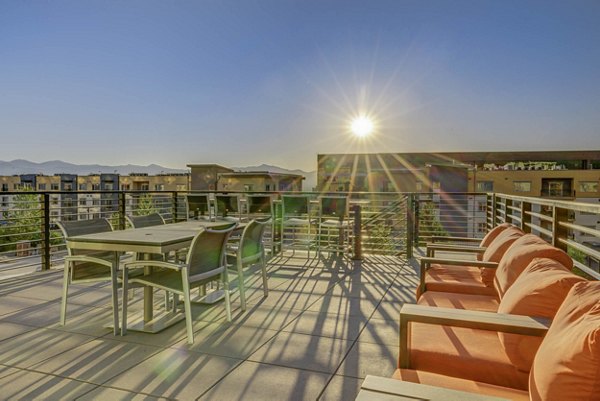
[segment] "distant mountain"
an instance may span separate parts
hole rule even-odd
[[[61,173],[83,175],[101,173],[116,173],[122,175],[128,175],[131,173],[145,173],[153,175],[163,173],[187,173],[188,169],[176,169],[168,168],[153,164],[146,166],[127,164],[128,165],[109,166],[96,164],[84,165],[73,164],[57,160],[40,163],[31,162],[26,160],[19,159],[7,162],[5,161],[0,161],[0,175],[41,174],[52,175]]]
[[[154,164],[146,166],[128,164],[126,165],[109,166],[96,164],[84,165],[73,164],[58,160],[37,163],[20,159],[10,161],[0,161],[0,175],[42,174],[47,175],[52,175],[61,173],[83,175],[102,173],[114,173],[122,175],[128,175],[131,173],[145,173],[151,175],[166,173],[188,173],[189,169],[173,169]],[[307,172],[298,169],[292,170],[270,165],[263,164],[258,166],[238,167],[231,168],[237,171],[264,171],[287,174],[297,174],[306,177],[303,183],[303,189],[309,191],[316,187],[316,171]]]
[[[248,172],[259,171],[266,171],[275,173],[288,174],[295,174],[304,176],[306,178],[303,182],[303,189],[306,191],[310,191],[316,187],[317,181],[317,175],[316,171],[312,171],[308,172],[298,169],[292,170],[265,164],[257,166],[239,167],[232,167],[233,170],[240,171]]]

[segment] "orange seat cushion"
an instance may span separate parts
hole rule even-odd
[[[494,296],[497,293],[493,287],[487,287],[481,280],[481,275],[479,267],[469,266],[458,266],[438,264],[432,264],[425,274],[425,283],[427,291],[451,292],[471,294],[488,295]]]
[[[410,367],[414,369],[512,388],[526,390],[528,385],[528,374],[516,369],[506,354],[496,332],[463,328],[417,323],[410,323]]]
[[[545,400],[600,400],[600,281],[590,282],[586,281],[574,285],[561,306],[535,357],[530,375],[530,396],[532,401]]]
[[[438,374],[419,370],[407,369],[397,369],[392,377],[396,379],[416,383],[446,388],[461,391],[491,396],[504,398],[516,401],[529,401],[529,394],[527,391],[498,386],[490,384],[448,376]]]
[[[505,293],[534,258],[539,257],[554,259],[570,270],[573,265],[573,261],[564,251],[552,246],[537,236],[532,234],[526,234],[514,242],[506,252],[499,263],[496,272],[494,280],[494,286],[501,300]]]
[[[459,309],[474,310],[483,311],[496,312],[500,303],[495,296],[485,295],[462,294],[458,293],[445,292],[427,291],[419,299],[416,304],[423,305]]]
[[[556,313],[569,291],[577,283],[586,280],[574,274],[558,262],[552,259],[542,258],[535,258],[525,269],[510,288],[506,292],[499,305],[498,312],[502,313],[549,318],[553,319]],[[541,337],[528,336],[504,333],[499,332],[498,334],[508,356],[518,369],[529,372],[531,368],[535,355],[542,341]]]

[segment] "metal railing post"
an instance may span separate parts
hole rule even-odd
[[[125,191],[120,191],[118,194],[118,208],[119,212],[118,217],[118,226],[119,230],[124,230],[125,228],[126,203]]]
[[[354,239],[353,260],[358,261],[362,260],[362,229],[361,206],[358,204],[353,205],[354,217],[353,233]]]
[[[50,231],[50,197],[49,193],[43,193],[42,196],[43,203],[42,201],[41,230],[41,243],[42,247],[41,260],[41,270],[49,270],[51,266],[50,241],[51,236]]]
[[[552,240],[552,245],[567,252],[567,245],[561,242],[559,239],[568,239],[568,228],[560,225],[561,221],[562,222],[568,223],[568,210],[553,205]]]
[[[413,237],[413,241],[416,245],[418,248],[420,245],[420,203],[418,195],[416,195],[414,201],[414,214]]]
[[[496,195],[494,192],[491,196],[492,202],[492,226],[491,228],[495,227],[497,224],[497,204]]]
[[[178,193],[175,191],[173,191],[172,194],[172,219],[174,223],[178,222],[179,221],[178,216]]]
[[[414,221],[414,194],[410,193],[412,194],[407,195],[406,204],[406,231],[407,235],[406,242],[406,255],[407,259],[408,259],[413,257],[414,235],[415,222]]]
[[[514,205],[512,199],[505,199],[504,206],[505,205],[504,210],[505,208],[504,221],[504,222],[508,222],[513,223],[513,219],[510,217],[513,216],[513,210],[510,208]]]
[[[529,214],[531,211],[531,203],[529,202],[522,201],[521,204],[521,229],[526,233],[531,233],[531,226],[530,228],[531,220],[531,215]]]

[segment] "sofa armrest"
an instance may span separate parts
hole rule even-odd
[[[462,245],[450,244],[427,244],[426,251],[429,258],[435,256],[435,251],[455,252],[468,253],[472,253],[483,254],[487,248],[483,247],[478,247]]]
[[[408,368],[410,360],[408,343],[409,337],[408,323],[413,322],[485,330],[524,335],[543,337],[549,328],[551,321],[546,318],[478,311],[436,307],[422,305],[404,304],[400,312],[400,347],[399,368]]]
[[[433,243],[446,242],[458,242],[474,244],[480,244],[482,240],[481,238],[460,237],[450,236],[431,236],[429,240]]]
[[[470,266],[492,268],[497,268],[498,264],[497,262],[492,262],[471,260],[467,260],[444,258],[422,257],[420,260],[422,270],[425,266],[429,266],[434,263],[444,264],[448,265],[459,266]]]

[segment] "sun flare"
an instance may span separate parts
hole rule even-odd
[[[365,137],[372,133],[374,125],[372,120],[365,116],[360,116],[353,119],[351,123],[351,130],[354,135],[358,137]]]

